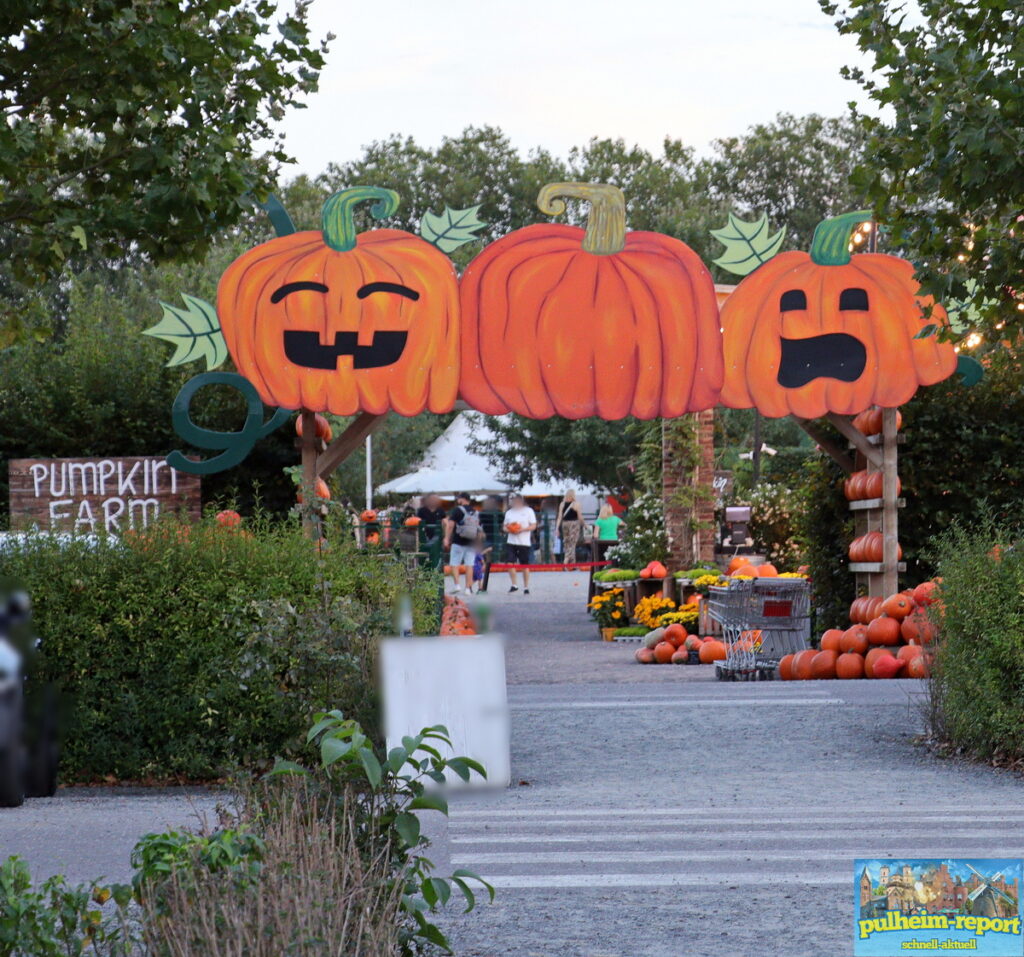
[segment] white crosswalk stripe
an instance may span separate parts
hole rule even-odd
[[[452,865],[472,869],[502,889],[623,888],[658,886],[726,887],[771,886],[782,878],[790,885],[853,887],[853,863],[856,858],[1024,857],[1024,811],[985,812],[966,807],[929,808],[918,811],[900,810],[876,822],[815,821],[814,816],[791,808],[775,813],[762,807],[753,821],[743,809],[639,813],[601,808],[548,809],[474,808],[452,808],[449,832]]]

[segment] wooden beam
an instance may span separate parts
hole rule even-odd
[[[317,476],[325,479],[343,462],[361,446],[367,437],[371,434],[384,422],[386,415],[364,412],[359,414],[340,436],[334,439],[316,459],[315,466]]]
[[[873,466],[880,469],[882,465],[882,456],[878,447],[871,444],[863,434],[852,425],[852,418],[829,412],[826,416],[827,420],[835,426],[867,460]]]
[[[846,451],[836,443],[821,429],[813,421],[794,416],[793,418],[802,429],[818,444],[820,448],[832,457],[846,474],[852,474],[854,470],[854,461]]]

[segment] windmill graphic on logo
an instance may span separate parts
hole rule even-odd
[[[1002,890],[998,885],[1004,881],[1004,875],[1002,871],[988,877],[982,874],[975,868],[965,861],[964,864],[975,874],[979,882],[978,886],[968,894],[968,899],[971,903],[971,912],[975,915],[995,918],[1002,916],[999,907],[999,901],[1005,902],[1011,908],[1015,910],[1017,906],[1017,902]]]

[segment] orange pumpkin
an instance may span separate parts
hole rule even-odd
[[[796,680],[809,680],[812,676],[812,662],[819,652],[814,649],[807,649],[796,653],[791,667],[792,677]]]
[[[864,625],[854,625],[843,633],[840,643],[841,650],[845,653],[857,653],[862,655],[868,652],[869,644],[867,629]]]
[[[864,678],[864,659],[861,654],[853,652],[848,652],[839,656],[836,662],[835,669],[837,678],[846,680]]]
[[[242,254],[225,270],[218,287],[217,310],[227,347],[240,373],[254,385],[266,405],[350,415],[362,411],[381,414],[392,410],[406,416],[451,410],[457,395],[459,310],[457,278],[451,261],[434,246],[408,232],[383,228],[357,235],[352,207],[367,200],[376,200],[370,212],[377,219],[394,213],[400,200],[392,190],[356,186],[333,195],[323,204],[322,231],[302,231],[274,239]]]
[[[795,656],[794,654],[787,654],[780,659],[778,666],[778,675],[780,680],[793,680],[792,667]]]
[[[901,636],[900,622],[889,616],[884,615],[873,619],[867,627],[867,637],[870,644],[881,646],[894,646],[899,644]]]
[[[836,665],[838,657],[838,653],[833,650],[821,650],[811,659],[810,670],[812,679],[823,680],[834,679],[836,676]]]
[[[841,650],[841,645],[844,634],[843,630],[835,629],[829,629],[823,633],[819,644],[821,650],[830,650],[838,652]]]
[[[928,317],[923,310],[934,301],[920,296],[912,263],[893,256],[873,253],[850,255],[850,232],[871,213],[859,210],[824,221],[816,229],[809,253],[790,251],[774,256],[743,279],[721,308],[726,371],[721,403],[732,408],[755,408],[770,418],[792,415],[812,419],[830,412],[855,415],[873,403],[891,408],[907,402],[919,387],[946,379],[955,372],[957,357],[951,344],[932,338],[914,338],[927,323],[946,323],[946,311],[936,303]]]
[[[490,414],[516,413],[537,419],[559,416],[576,419],[595,416],[604,419],[674,417],[716,405],[723,374],[717,301],[712,278],[698,255],[681,241],[655,232],[626,232],[624,194],[616,187],[602,184],[558,183],[542,187],[537,204],[545,214],[560,215],[566,208],[562,195],[590,202],[587,229],[559,224],[537,224],[520,229],[486,247],[468,266],[460,283],[463,321],[460,395],[471,407]]]
[[[717,640],[713,639],[704,641],[699,650],[699,658],[700,662],[706,664],[725,659],[727,656],[727,650],[725,644]]]

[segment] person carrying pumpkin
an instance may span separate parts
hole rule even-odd
[[[511,564],[509,571],[511,585],[509,593],[518,591],[516,566],[523,566],[524,595],[529,595],[530,571],[529,566],[532,562],[532,532],[538,527],[535,511],[527,505],[522,494],[514,494],[511,499],[511,506],[504,515],[503,528],[507,535],[508,549],[508,558]]]
[[[477,542],[481,528],[476,510],[468,493],[463,492],[456,495],[456,505],[449,513],[444,522],[444,548],[450,551],[449,561],[455,583],[454,595],[460,592],[459,582],[460,568],[463,575],[466,594],[472,593],[473,570],[476,556]]]

